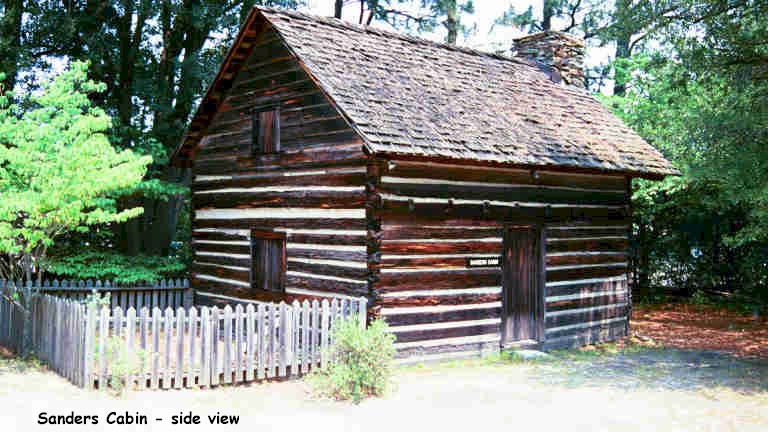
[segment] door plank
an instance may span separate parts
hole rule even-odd
[[[540,227],[532,226],[514,227],[505,230],[502,275],[504,289],[503,302],[503,313],[502,340],[504,344],[527,340],[539,340],[542,334],[540,322],[543,318],[543,272],[543,234]]]

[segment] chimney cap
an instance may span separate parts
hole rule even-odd
[[[555,37],[567,40],[583,47],[585,46],[585,40],[578,36],[573,35],[569,33],[565,32],[549,30],[539,32],[515,38],[513,40],[515,44],[525,43],[550,37]]]

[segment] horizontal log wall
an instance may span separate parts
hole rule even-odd
[[[384,217],[382,228],[380,275],[375,287],[380,296],[381,314],[388,322],[397,336],[397,345],[400,356],[413,358],[446,357],[455,352],[483,352],[492,344],[498,349],[501,314],[501,274],[498,267],[467,267],[467,260],[471,258],[492,258],[500,256],[502,248],[501,224],[493,223],[482,226],[447,224],[436,221],[424,226],[416,225],[392,224]]]
[[[627,279],[628,261],[628,226],[572,225],[551,225],[547,229],[546,283],[545,348],[550,349],[564,348],[615,339],[626,334],[629,305],[629,296]]]
[[[376,189],[382,223],[377,267],[381,273],[373,286],[383,316],[395,332],[400,356],[421,359],[453,357],[465,353],[475,354],[499,347],[501,318],[501,267],[469,267],[467,259],[500,257],[503,246],[502,234],[504,225],[537,223],[552,227],[548,229],[546,337],[552,341],[551,347],[564,346],[571,342],[584,342],[593,333],[623,325],[626,285],[627,181],[624,177],[507,169],[476,168],[390,160]]]
[[[359,296],[368,294],[366,254],[365,185],[367,159],[362,150],[362,142],[306,73],[292,54],[272,30],[267,30],[256,38],[251,56],[235,78],[196,153],[192,188],[194,209],[193,232],[194,264],[192,270],[194,288],[230,296],[265,300],[302,299],[310,297]],[[286,296],[251,290],[250,229],[286,232],[287,259]],[[281,153],[251,155],[251,111],[273,106],[280,106]]]

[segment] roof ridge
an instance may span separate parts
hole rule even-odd
[[[394,31],[382,29],[366,25],[362,25],[346,21],[333,17],[321,16],[293,10],[256,5],[254,8],[263,12],[285,15],[291,18],[303,19],[342,29],[354,31],[361,33],[366,33],[403,40],[407,42],[431,46],[472,55],[517,63],[525,66],[534,67],[531,63],[522,58],[484,51],[472,48],[438,42],[422,37],[404,34]]]

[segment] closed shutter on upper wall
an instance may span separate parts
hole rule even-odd
[[[262,154],[276,153],[280,151],[280,110],[278,106],[265,110],[254,111],[252,118],[252,151],[253,155]]]

